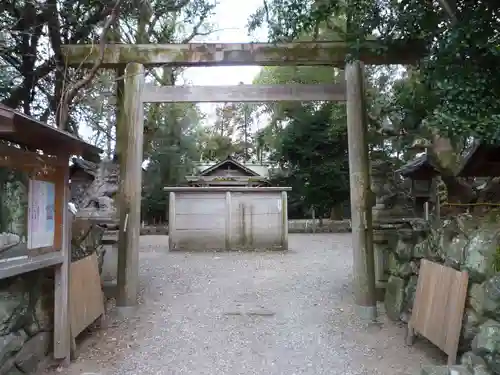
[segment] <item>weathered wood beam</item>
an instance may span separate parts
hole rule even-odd
[[[67,157],[63,158],[51,157],[46,155],[42,155],[37,153],[14,147],[4,143],[0,143],[0,167],[14,168],[22,170],[28,170],[34,168],[44,168],[46,165],[50,171],[55,167],[67,166],[68,162]]]
[[[155,103],[172,102],[264,102],[291,101],[345,101],[345,84],[290,84],[288,85],[244,85],[222,86],[164,86],[160,87],[152,85],[145,86],[142,98],[143,102]]]
[[[230,66],[253,65],[271,66],[294,65],[307,65],[344,66],[346,58],[350,54],[350,49],[345,41],[331,41],[327,42],[301,42],[277,44],[265,43],[201,43],[179,44],[139,44],[135,45],[125,44],[107,44],[101,67],[106,68],[112,68],[132,62],[140,63],[148,67],[155,66]],[[390,64],[412,64],[418,61],[425,53],[425,47],[421,40],[398,40],[394,41],[366,41],[360,49],[360,59],[367,64],[381,65]],[[66,63],[70,66],[92,66],[99,57],[99,50],[97,45],[66,45],[62,47]]]
[[[121,173],[119,206],[120,220],[120,228],[118,248],[117,283],[117,290],[116,305],[127,316],[126,310],[136,307],[139,289],[139,248],[141,200],[143,149],[144,117],[144,107],[141,100],[144,83],[144,67],[137,63],[129,63],[126,67],[125,72],[123,120],[123,132],[127,133],[125,149],[119,151],[124,153],[120,157],[120,165]]]
[[[53,266],[62,264],[64,260],[64,255],[59,251],[49,253],[26,259],[20,259],[14,258],[10,261],[0,262],[0,280],[18,275]]]
[[[360,317],[369,320],[375,320],[377,315],[376,301],[375,275],[371,206],[371,199],[367,134],[367,119],[364,68],[363,63],[359,61],[353,61],[346,65],[345,75],[347,87],[347,120],[348,148],[350,179],[351,221],[352,231],[353,263],[354,292],[355,302]]]

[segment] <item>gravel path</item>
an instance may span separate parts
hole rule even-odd
[[[404,346],[404,328],[381,318],[381,325],[364,326],[356,320],[352,311],[352,293],[350,285],[351,263],[350,234],[290,234],[290,251],[285,253],[167,253],[167,238],[163,236],[141,236],[141,304],[136,318],[124,321],[110,320],[108,328],[96,332],[82,344],[79,359],[67,369],[60,368],[52,373],[79,375],[84,373],[146,375],[164,374],[223,375],[326,374],[333,375],[376,374],[387,375],[412,374],[424,364],[435,363],[443,360],[439,353],[420,340],[411,348]]]

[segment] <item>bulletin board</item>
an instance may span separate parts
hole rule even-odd
[[[28,177],[27,192],[28,196],[27,219],[26,225],[27,231],[26,245],[27,249],[26,256],[33,256],[55,251],[60,251],[62,247],[63,200],[65,185],[65,174],[69,167],[64,159],[57,159],[4,144],[0,144],[0,167],[12,169],[26,173]]]

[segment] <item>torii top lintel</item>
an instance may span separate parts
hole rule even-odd
[[[331,66],[343,67],[349,52],[348,44],[344,41],[330,41],[326,42],[300,42],[276,44],[268,43],[201,43],[179,44],[107,44],[101,67],[106,68],[112,68],[132,62],[140,63],[146,66],[225,66],[251,65],[270,66],[290,65]],[[401,64],[415,64],[425,53],[425,48],[421,40],[398,40],[390,42],[380,41],[366,41],[360,49],[360,58],[364,63],[376,65]],[[99,57],[99,45],[65,45],[62,49],[68,66],[92,66]]]

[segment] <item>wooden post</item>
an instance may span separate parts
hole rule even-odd
[[[70,331],[69,308],[69,291],[70,277],[69,272],[71,261],[71,223],[68,204],[69,200],[69,170],[67,166],[63,169],[59,168],[58,184],[63,184],[63,188],[64,194],[62,198],[62,244],[61,253],[63,257],[63,262],[55,268],[54,323],[54,358],[64,360],[65,365],[69,365],[70,359]]]
[[[124,165],[125,161],[122,157],[126,149],[126,138],[127,136],[124,124],[124,80],[125,72],[124,67],[120,66],[115,69],[116,87],[116,110],[115,114],[116,122],[116,127],[115,131],[116,137],[116,153],[119,159],[120,164]]]
[[[284,250],[288,250],[288,216],[287,197],[287,193],[288,192],[284,191],[281,194],[281,199],[282,221],[282,249]]]
[[[355,302],[360,319],[375,320],[377,316],[376,303],[374,257],[372,237],[371,209],[368,148],[366,136],[367,128],[367,119],[364,92],[364,65],[359,61],[347,63],[345,72],[347,95],[347,117],[350,182],[351,216],[353,256],[353,272],[355,289]]]
[[[140,226],[143,148],[144,114],[142,98],[142,92],[144,84],[144,67],[137,63],[129,63],[126,68],[125,77],[123,119],[123,131],[127,133],[126,149],[120,151],[121,155],[120,160],[121,177],[120,192],[120,228],[118,248],[117,285],[117,307],[124,308],[135,307],[137,303],[138,289],[138,269]]]
[[[173,251],[175,246],[174,241],[175,231],[175,227],[176,207],[175,209],[176,196],[175,192],[170,192],[169,195],[169,201],[168,224],[168,233],[169,237],[168,241],[169,245],[169,251]]]
[[[314,206],[312,206],[311,210],[312,226],[312,230],[314,234],[316,231],[316,219],[315,210]]]
[[[232,201],[231,192],[227,190],[225,197],[226,216],[225,221],[225,246],[226,250],[231,250],[232,228]]]

